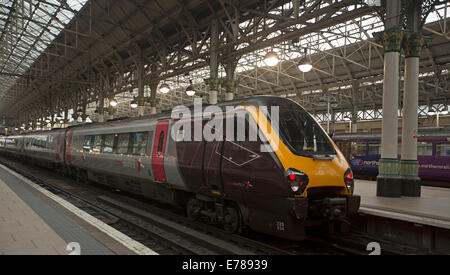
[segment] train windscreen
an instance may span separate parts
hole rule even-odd
[[[321,127],[304,109],[294,102],[285,100],[279,105],[279,135],[284,143],[288,145],[293,153],[299,155],[312,157],[318,155],[336,155],[336,152],[329,139]]]

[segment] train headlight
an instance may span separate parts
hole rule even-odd
[[[291,168],[285,171],[285,175],[292,191],[296,194],[298,195],[302,194],[305,190],[309,181],[309,179],[307,175],[293,168]]]
[[[353,194],[354,188],[354,181],[353,174],[351,169],[349,169],[345,172],[344,177],[344,181],[346,185],[347,190],[352,194]]]
[[[290,183],[291,189],[294,193],[298,192],[298,191],[300,188],[300,186],[298,182],[297,181],[293,181]]]

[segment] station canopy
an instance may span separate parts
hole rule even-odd
[[[137,79],[137,64],[144,61],[145,79],[145,96],[150,97],[152,82],[166,83],[172,88],[168,94],[157,93],[158,111],[170,110],[174,105],[192,105],[192,98],[185,93],[186,87],[193,83],[198,96],[207,96],[207,87],[204,80],[210,77],[209,59],[211,38],[211,21],[217,19],[219,23],[219,77],[226,78],[226,67],[233,62],[237,64],[234,77],[238,82],[235,98],[266,94],[292,98],[314,113],[319,120],[327,120],[327,103],[330,103],[337,119],[345,120],[355,111],[361,119],[378,119],[381,115],[383,68],[383,50],[372,34],[383,30],[383,11],[359,1],[346,0],[338,1],[314,0],[298,1],[276,0],[194,0],[190,1],[170,0],[91,1],[73,0],[62,1],[50,0],[0,0],[0,115],[12,123],[16,123],[77,109],[83,103],[88,104],[87,112],[94,121],[101,93],[106,99],[113,97],[119,101],[115,116],[137,115],[128,103],[138,96]],[[423,50],[420,61],[420,112],[425,113],[433,106],[448,107],[450,58],[450,38],[448,28],[448,16],[450,9],[448,1],[423,1],[437,4],[423,9],[429,16],[423,22],[423,33],[432,39],[429,47]],[[306,74],[298,70],[298,62],[303,56],[305,48],[314,68]],[[264,56],[270,51],[275,52],[281,60],[277,66],[271,67],[264,64]],[[225,100],[225,92],[220,91],[219,100]]]

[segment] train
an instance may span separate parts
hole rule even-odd
[[[93,182],[183,208],[188,218],[219,226],[229,233],[240,233],[246,229],[292,240],[304,240],[306,228],[328,225],[348,225],[349,219],[358,212],[361,197],[353,194],[354,186],[353,172],[343,154],[315,119],[299,104],[289,99],[270,96],[260,96],[223,102],[199,108],[185,107],[184,112],[175,116],[173,111],[141,117],[120,119],[99,123],[94,123],[0,138],[0,153],[61,172],[82,182]],[[195,138],[198,129],[216,138],[210,139],[205,137]],[[216,124],[211,126],[212,116]]]
[[[429,181],[450,182],[450,127],[441,127],[439,128],[423,128],[418,130],[418,147],[419,177],[423,180]],[[333,139],[347,159],[356,178],[357,177],[375,179],[378,174],[378,162],[380,158],[381,133],[347,133],[333,135]],[[401,152],[401,137],[399,134],[398,141],[398,152]],[[399,153],[398,160],[402,159]]]

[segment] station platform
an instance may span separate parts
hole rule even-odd
[[[421,224],[447,229],[450,229],[450,189],[436,187],[422,186],[421,193],[421,197],[405,197],[397,198],[377,197],[376,192],[377,182],[373,181],[355,179],[355,189],[354,193],[361,196],[361,204],[359,212],[377,216]]]
[[[157,254],[150,249],[131,239],[108,225],[60,198],[4,166],[0,165],[0,255],[112,255],[117,254],[121,255],[150,254]]]

